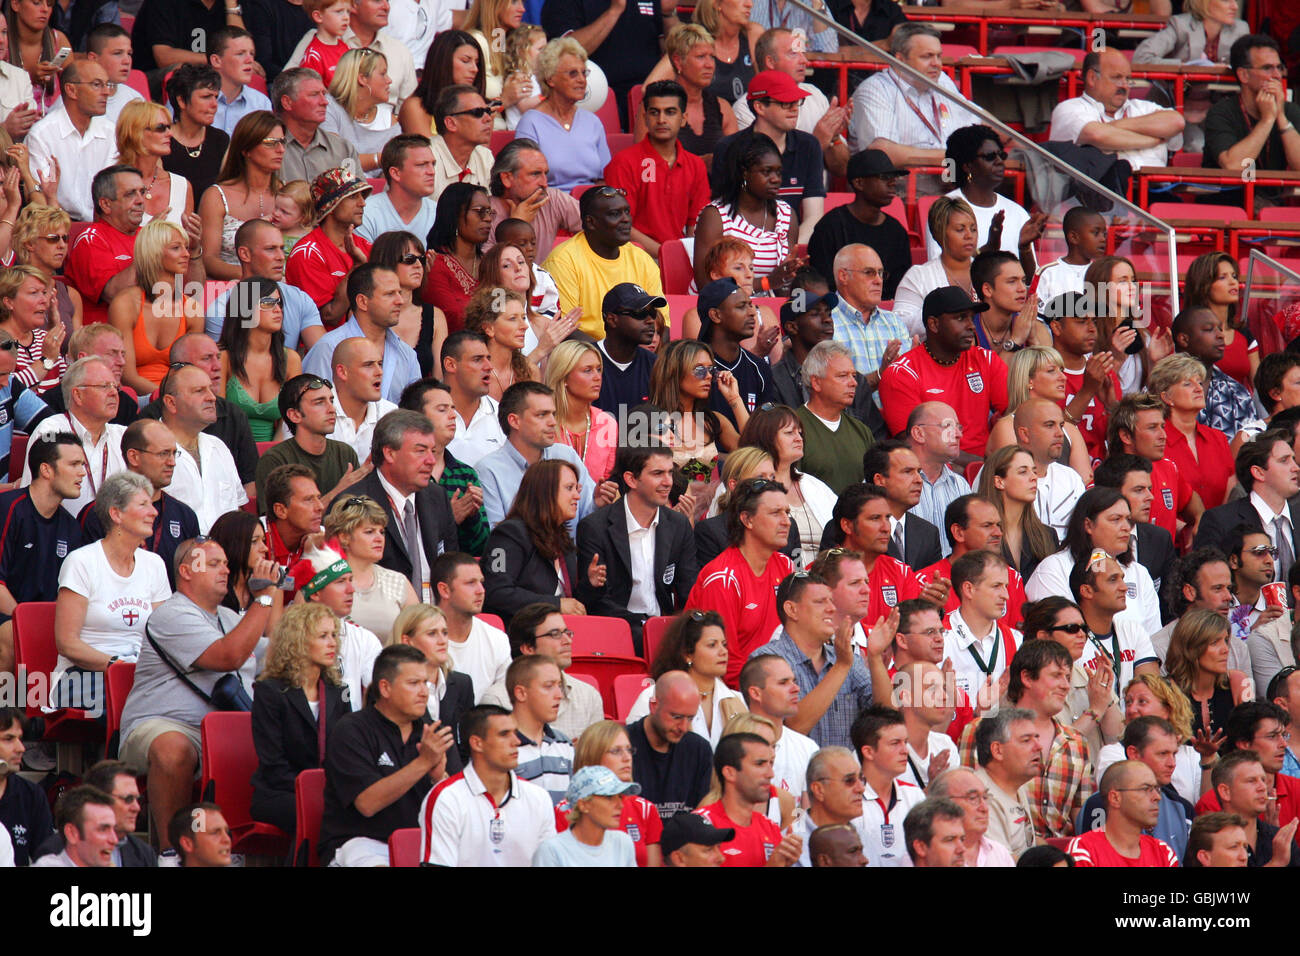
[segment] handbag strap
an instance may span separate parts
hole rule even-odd
[[[207,704],[211,707],[212,701],[211,696],[198,688],[186,675],[182,670],[159,645],[151,634],[149,622],[145,625],[145,635],[150,644],[159,656],[172,670],[181,681]]]

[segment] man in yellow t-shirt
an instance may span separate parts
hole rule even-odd
[[[640,286],[653,296],[662,296],[662,282],[658,265],[646,252],[630,243],[632,223],[630,206],[623,191],[607,186],[590,188],[579,199],[583,231],[555,248],[545,261],[544,267],[554,279],[559,291],[560,313],[565,313],[576,307],[582,310],[579,328],[597,340],[605,336],[602,305],[605,294],[617,284],[629,282]]]

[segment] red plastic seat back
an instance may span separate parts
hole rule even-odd
[[[643,628],[643,642],[644,658],[648,667],[652,664],[658,648],[664,637],[669,626],[676,617],[670,616],[656,616],[647,619]]]
[[[48,678],[58,662],[54,636],[55,602],[25,602],[17,605],[13,617],[15,668],[17,674],[19,667],[25,668],[29,681],[32,674],[44,674]],[[37,700],[28,698],[25,710],[28,717],[41,716],[41,705],[47,704],[49,700]]]
[[[693,266],[682,239],[671,239],[661,244],[659,261],[665,294],[688,295],[691,283],[694,277]]]
[[[418,867],[420,862],[420,838],[421,830],[417,827],[397,829],[390,834],[388,843],[390,862],[390,867]]]
[[[122,713],[128,696],[133,685],[136,663],[118,660],[109,667],[106,674],[105,688],[106,739],[110,745],[115,734],[120,731]]]
[[[325,770],[318,768],[301,771],[295,780],[295,797],[297,828],[295,839],[294,866],[319,867],[318,849],[323,810],[325,782]]]
[[[574,632],[572,653],[576,656],[618,656],[631,658],[636,657],[629,624],[625,619],[584,615],[564,616],[566,624]]]
[[[250,806],[252,794],[251,776],[255,772],[258,762],[251,730],[251,714],[247,712],[220,711],[206,714],[201,724],[202,779],[201,788],[205,799],[219,804],[226,821],[233,831],[252,822]]]
[[[614,678],[614,689],[617,720],[626,724],[630,710],[646,687],[654,683],[650,675],[620,674]]]

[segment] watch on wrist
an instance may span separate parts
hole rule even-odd
[[[54,369],[57,363],[57,360],[44,357],[40,360],[47,372]]]
[[[261,595],[255,599],[258,604],[269,609],[273,604],[273,598],[269,595]]]

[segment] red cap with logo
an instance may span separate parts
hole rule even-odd
[[[797,84],[791,76],[778,70],[766,70],[756,74],[748,84],[747,100],[770,99],[777,102],[786,103],[800,101],[810,95]]]

